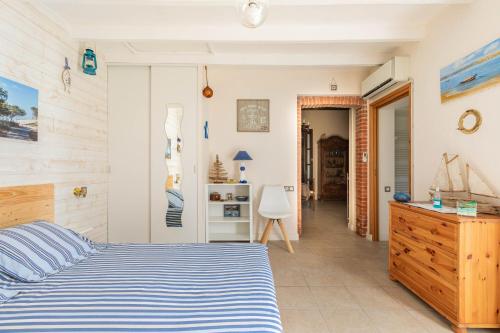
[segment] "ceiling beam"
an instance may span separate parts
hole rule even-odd
[[[351,66],[374,66],[379,65],[387,61],[392,56],[384,53],[360,53],[338,54],[249,54],[242,53],[224,54],[177,54],[137,53],[135,54],[98,46],[104,53],[104,58],[107,64],[198,64],[221,65],[251,65],[274,66],[340,66],[344,67]]]
[[[418,41],[425,37],[425,28],[421,26],[388,26],[363,24],[359,25],[299,26],[263,26],[257,29],[248,29],[236,24],[217,27],[195,26],[177,26],[161,27],[139,26],[73,26],[72,31],[73,37],[80,40],[107,40],[122,41],[145,40],[182,41],[229,42],[327,42],[395,42]]]
[[[465,4],[470,3],[474,0],[270,0],[271,6],[320,6],[343,5],[429,5],[444,5]],[[108,5],[161,6],[235,6],[236,0],[72,0],[70,4],[75,5],[81,4],[90,5]],[[47,4],[68,4],[68,0],[42,0]]]

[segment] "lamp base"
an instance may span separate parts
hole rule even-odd
[[[241,162],[240,165],[240,178],[239,183],[245,184],[248,183],[247,178],[246,180],[245,170],[246,170],[245,166],[243,162]]]

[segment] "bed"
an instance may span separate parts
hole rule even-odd
[[[0,306],[0,332],[44,333],[73,332],[282,332],[271,269],[268,260],[266,247],[256,244],[164,244],[160,245],[142,244],[98,244],[99,253],[92,255],[74,266],[36,283],[18,282],[7,287],[21,292]],[[11,203],[11,212],[24,211],[22,218],[12,219],[12,215],[5,214],[5,203],[0,205],[0,228],[28,222],[34,216],[24,216],[34,214],[50,220],[54,202],[33,195],[26,192],[17,192],[25,198],[21,201],[23,206],[30,205],[30,214]],[[0,188],[0,201],[5,190]]]

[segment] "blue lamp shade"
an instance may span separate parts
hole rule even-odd
[[[239,151],[233,159],[233,160],[238,161],[252,160],[252,159],[249,154],[245,151]]]

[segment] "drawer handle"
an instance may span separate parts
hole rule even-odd
[[[411,253],[411,250],[407,248],[403,248],[405,249],[403,250],[407,255],[410,251]]]
[[[398,219],[398,220],[400,223],[404,223],[407,221],[402,217],[400,216]]]

